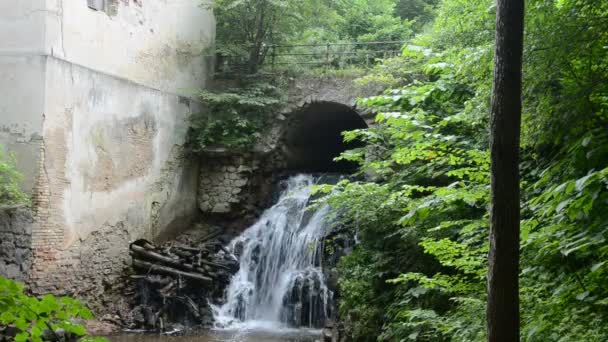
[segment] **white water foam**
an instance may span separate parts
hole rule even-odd
[[[265,212],[259,220],[242,234],[231,242],[229,249],[240,259],[240,269],[233,277],[227,290],[225,303],[220,306],[213,306],[216,326],[223,329],[288,331],[292,328],[321,328],[330,314],[332,292],[327,288],[321,267],[322,243],[326,228],[324,218],[327,213],[327,208],[323,208],[311,213],[306,210],[315,180],[311,175],[299,175],[290,178],[283,184],[285,188],[276,204]]]

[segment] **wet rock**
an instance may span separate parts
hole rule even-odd
[[[243,252],[244,245],[243,241],[239,241],[235,244],[234,249],[234,255],[239,259]]]
[[[4,342],[5,341],[13,341],[15,336],[20,332],[17,328],[9,326],[4,326],[6,327],[0,327],[0,341]]]
[[[325,342],[332,342],[334,341],[333,337],[333,333],[331,328],[324,328],[322,331],[322,341]]]

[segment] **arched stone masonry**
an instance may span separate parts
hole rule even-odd
[[[357,110],[357,98],[377,95],[382,89],[374,86],[359,87],[353,82],[355,77],[318,76],[295,79],[288,89],[288,100],[282,110],[277,114],[272,126],[266,128],[262,138],[250,153],[236,155],[230,151],[214,152],[204,156],[201,160],[201,170],[199,174],[198,205],[203,213],[211,214],[236,215],[240,209],[251,205],[248,201],[257,194],[265,192],[273,175],[302,172],[350,172],[353,167],[347,163],[334,163],[333,159],[345,150],[352,148],[353,144],[345,144],[342,140],[342,131],[368,127],[371,117]],[[258,190],[263,186],[265,190]]]

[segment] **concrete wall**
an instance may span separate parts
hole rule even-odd
[[[46,5],[46,0],[23,0],[19,1],[0,1],[0,95],[0,145],[13,152],[18,156],[18,168],[24,172],[23,188],[31,193],[36,175],[38,154],[39,150],[44,109],[45,67],[44,49],[45,45],[44,35],[46,14],[44,10]]]
[[[214,43],[215,31],[215,23],[211,12],[201,9],[201,0],[158,0],[154,1],[134,0],[105,0],[105,11],[94,11],[87,7],[87,0],[46,0],[46,53],[75,64],[87,67],[103,73],[130,80],[148,87],[174,93],[187,94],[204,83],[211,70],[212,62],[205,58],[206,49]]]
[[[105,287],[120,274],[128,258],[128,241],[138,238],[154,238],[166,233],[167,227],[179,229],[197,213],[198,161],[188,160],[183,147],[188,126],[187,118],[197,108],[187,97],[195,88],[205,87],[211,72],[211,62],[204,50],[214,42],[215,24],[212,14],[200,7],[200,1],[184,0],[144,1],[138,0],[106,0],[102,12],[87,8],[87,0],[21,0],[0,2],[0,112],[0,143],[16,154],[25,177],[24,188],[33,195],[35,222],[32,229],[33,263],[30,279],[35,290],[82,295],[99,303]]]
[[[28,55],[0,55],[0,115],[0,145],[6,149],[16,154],[18,167],[24,175],[23,185],[24,191],[32,193],[37,173],[37,167],[40,145],[42,138],[41,134],[44,109],[45,75],[46,58],[42,56]]]
[[[39,176],[34,197],[37,208],[36,224],[33,231],[34,265],[31,279],[41,291],[65,292],[83,296],[101,296],[100,290],[105,282],[111,283],[128,264],[128,242],[138,238],[154,239],[175,221],[186,223],[196,212],[196,196],[198,169],[196,163],[185,158],[183,147],[187,126],[186,120],[191,110],[189,100],[95,72],[54,58],[49,58],[47,64],[46,118],[42,134],[44,138]]]

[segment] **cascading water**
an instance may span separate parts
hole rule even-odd
[[[260,219],[240,236],[233,240],[229,247],[233,253],[239,257],[240,269],[233,277],[226,292],[226,302],[221,306],[214,307],[215,319],[219,327],[225,328],[247,326],[298,327],[321,328],[330,314],[332,292],[327,288],[321,268],[322,246],[321,241],[325,233],[324,219],[328,208],[323,208],[311,213],[305,209],[311,197],[311,190],[316,178],[308,175],[298,175],[288,179],[276,205],[267,210]]]

